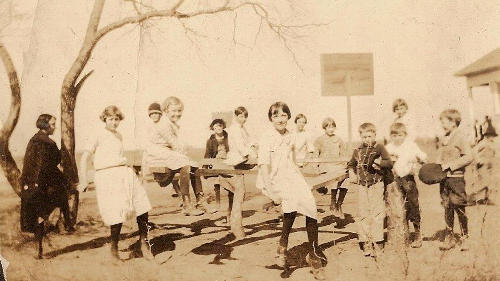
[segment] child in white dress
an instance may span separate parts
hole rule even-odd
[[[188,216],[197,216],[205,213],[202,209],[196,208],[198,205],[207,210],[211,210],[206,203],[206,198],[203,194],[203,190],[194,190],[195,196],[197,200],[196,204],[192,204],[190,196],[189,189],[190,181],[193,189],[202,188],[196,184],[194,161],[193,163],[186,154],[184,142],[180,141],[179,134],[180,127],[177,122],[182,117],[184,106],[181,100],[176,97],[172,96],[166,98],[162,105],[162,109],[167,118],[163,118],[150,128],[149,137],[150,142],[145,152],[147,158],[146,162],[148,166],[157,166],[169,168],[166,173],[154,173],[154,178],[162,186],[166,186],[172,182],[175,174],[179,173],[179,180],[180,190],[182,194],[183,208],[182,212]]]
[[[307,119],[305,115],[300,113],[295,118],[297,140],[295,148],[295,153],[297,161],[301,161],[298,159],[305,159],[312,155],[315,151],[315,149],[311,136],[308,131],[304,130],[307,123]],[[297,165],[301,168],[305,166],[304,163],[298,162]]]
[[[87,172],[87,160],[92,154],[95,171],[95,176],[94,180],[96,187],[97,202],[104,224],[110,225],[111,231],[111,255],[116,260],[120,260],[118,250],[118,244],[122,223],[124,222],[135,214],[139,230],[140,238],[139,243],[142,254],[149,260],[153,257],[147,240],[148,228],[148,211],[152,209],[147,195],[133,169],[128,167],[123,152],[122,136],[117,130],[118,125],[124,117],[120,110],[115,106],[107,106],[99,118],[106,124],[104,128],[98,131],[97,135],[90,139],[81,158],[80,167],[80,178],[79,191],[85,191],[88,185]]]
[[[306,259],[313,269],[313,273],[316,279],[324,280],[322,266],[326,262],[326,258],[319,247],[318,242],[318,236],[317,213],[316,204],[310,187],[305,180],[295,162],[294,152],[294,148],[296,141],[296,135],[289,132],[286,128],[287,123],[291,116],[289,108],[285,103],[279,102],[272,104],[268,112],[268,117],[274,128],[264,133],[259,144],[258,163],[259,167],[259,171],[257,179],[257,186],[262,192],[276,203],[281,203],[283,213],[283,228],[281,237],[277,251],[277,263],[281,266],[286,266],[286,253],[288,245],[288,238],[297,213],[300,213],[306,216],[306,226],[309,242],[309,252]]]

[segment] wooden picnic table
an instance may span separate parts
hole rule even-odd
[[[210,158],[199,161],[200,168],[196,170],[195,175],[197,188],[201,188],[202,183],[201,178],[205,176],[237,175],[257,174],[257,169],[256,164],[250,161],[245,163],[247,169],[236,169],[232,166],[225,164],[223,159]],[[306,182],[314,189],[336,182],[346,177],[346,171],[345,164],[348,160],[344,159],[338,160],[317,158],[311,159],[301,159],[297,162],[304,163],[334,163],[339,164],[339,168],[322,174],[303,173]],[[230,225],[232,233],[239,239],[245,236],[242,224],[242,206],[245,194],[245,187],[235,190],[230,190],[233,194],[233,198],[232,209],[230,217]],[[164,167],[149,167],[150,172],[155,173],[165,173],[169,172],[168,168]],[[217,206],[220,210],[220,188],[216,191],[216,200]]]

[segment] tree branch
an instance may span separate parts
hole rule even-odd
[[[75,87],[74,85],[73,92],[73,93],[75,100],[81,88],[86,80],[94,71],[95,70],[91,70],[91,71],[84,75],[76,85]]]
[[[3,43],[0,42],[0,57],[8,75],[11,91],[11,101],[9,114],[0,131],[0,164],[9,183],[18,196],[21,192],[21,188],[19,180],[21,174],[14,159],[13,158],[9,148],[9,140],[11,135],[17,124],[20,112],[21,102],[20,88],[19,81],[15,67],[9,54]]]

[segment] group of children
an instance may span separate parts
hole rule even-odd
[[[296,129],[293,133],[286,128],[291,115],[288,105],[282,102],[271,104],[267,116],[273,127],[262,133],[259,144],[252,142],[245,125],[249,113],[243,106],[234,109],[234,121],[228,129],[223,119],[214,119],[209,126],[213,133],[206,142],[205,158],[218,158],[240,170],[249,159],[256,159],[259,170],[256,186],[277,205],[281,205],[283,213],[283,228],[276,254],[277,264],[285,266],[289,234],[297,213],[305,215],[309,244],[307,260],[312,267],[315,278],[324,279],[322,268],[326,263],[326,258],[318,245],[318,231],[316,203],[311,189],[306,182],[301,170],[309,166],[308,157],[318,157],[332,160],[341,159],[348,154],[343,140],[335,134],[336,124],[332,118],[326,118],[322,123],[324,134],[313,142],[305,129],[308,120],[304,114],[298,114],[295,119]],[[358,128],[362,143],[354,149],[348,163],[346,176],[328,188],[332,191],[331,210],[335,216],[344,219],[342,205],[349,186],[358,187],[358,235],[361,248],[366,256],[374,256],[384,243],[385,187],[395,181],[403,193],[408,221],[413,222],[416,238],[410,246],[419,248],[422,244],[420,229],[420,212],[415,177],[418,163],[423,163],[427,157],[414,141],[414,128],[409,124],[407,114],[408,106],[404,100],[398,98],[393,105],[393,111],[396,115],[395,121],[390,128],[390,143],[386,146],[376,142],[376,127],[371,123],[364,123]],[[168,168],[166,173],[155,173],[155,180],[163,186],[173,183],[175,174],[179,174],[178,185],[183,201],[183,212],[187,215],[198,215],[212,211],[200,185],[195,184],[196,163],[190,160],[180,139],[178,121],[182,115],[184,107],[182,101],[176,97],[168,97],[161,105],[154,103],[149,108],[149,116],[152,121],[149,130],[149,142],[145,150],[144,166],[160,166]],[[465,250],[468,233],[465,209],[466,200],[464,170],[472,160],[471,149],[459,127],[461,120],[459,111],[450,109],[441,112],[440,121],[445,133],[438,154],[438,162],[448,175],[440,184],[440,193],[445,211],[445,221],[448,234],[441,249],[453,248],[455,242],[452,237],[454,214],[457,213],[462,232],[461,247]],[[244,190],[243,175],[221,175],[207,179],[229,191],[229,202],[235,189]],[[147,221],[147,215],[150,205],[141,188],[130,195],[128,207],[141,206],[140,227]],[[123,120],[121,115],[114,116],[103,116],[107,131],[112,131],[115,137],[107,136],[110,141],[121,142],[121,138],[115,131],[117,125],[108,120]],[[123,218],[121,209],[110,222],[114,242]],[[338,167],[335,163],[320,163],[319,173],[326,173]],[[196,198],[196,203],[191,202],[189,192],[190,181]],[[135,203],[133,196],[139,194],[144,204]],[[123,167],[123,159],[114,164],[108,167]],[[95,146],[99,147],[99,142],[93,142],[89,152],[95,152]],[[115,153],[121,159],[122,150]],[[115,244],[112,253],[117,257]],[[234,233],[242,238],[244,233]],[[87,185],[86,179],[81,189]],[[122,177],[127,178],[127,171]]]

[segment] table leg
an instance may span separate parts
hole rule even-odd
[[[240,178],[236,181],[240,181],[240,184],[233,185],[235,187],[231,214],[231,218],[230,222],[231,226],[231,230],[237,239],[241,239],[241,238],[245,237],[245,233],[243,229],[242,222],[242,204],[244,200],[245,191],[245,187],[243,179],[243,176],[237,176],[234,178]]]

